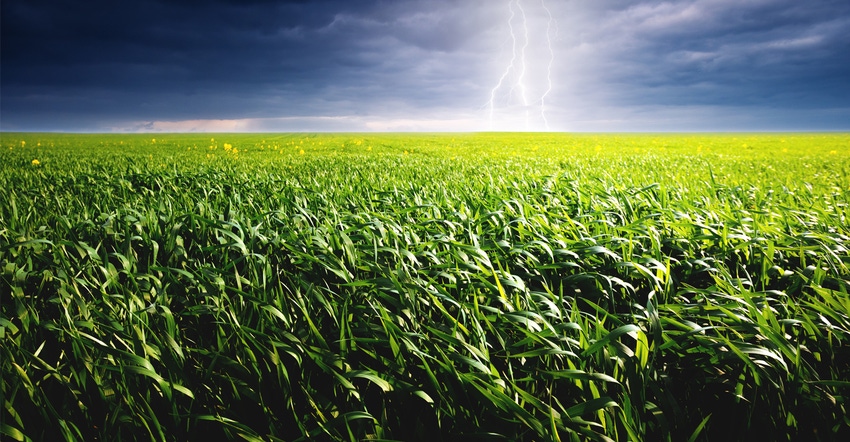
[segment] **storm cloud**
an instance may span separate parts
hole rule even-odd
[[[0,128],[4,130],[113,131],[438,130],[675,130],[850,130],[850,3],[843,0],[812,0],[572,1],[539,0],[487,1],[166,1],[90,2],[4,0],[0,17]],[[516,69],[524,59],[525,71],[507,72],[512,59]],[[493,93],[501,78],[509,84]]]

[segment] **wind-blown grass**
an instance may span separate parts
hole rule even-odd
[[[0,366],[2,370],[2,434],[12,440],[137,439],[187,440],[211,436],[250,440],[371,439],[398,440],[473,439],[544,440],[714,440],[719,439],[842,440],[850,436],[847,401],[850,390],[850,222],[850,138],[846,135],[599,135],[495,134],[465,135],[166,135],[162,136],[3,134],[0,161]]]

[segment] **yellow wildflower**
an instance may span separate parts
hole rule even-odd
[[[31,163],[33,165],[31,166],[36,166],[40,165],[40,161],[37,159],[33,159]]]
[[[305,152],[302,148],[299,153],[303,155],[304,153],[305,155]]]

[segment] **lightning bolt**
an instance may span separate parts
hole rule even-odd
[[[497,91],[502,88],[504,82],[514,69],[514,65],[516,60],[517,50],[516,52],[517,40],[513,25],[515,14],[512,0],[509,4],[510,16],[508,20],[509,31],[512,42],[512,56],[508,65],[504,72],[501,76],[497,84],[491,91],[489,103],[490,123],[490,130],[494,129],[493,125],[494,121],[495,101]]]
[[[546,15],[546,31],[545,36],[549,57],[546,67],[546,90],[532,103],[529,99],[529,89],[526,83],[529,66],[526,56],[531,40],[529,25],[529,19],[521,0],[509,0],[508,5],[510,15],[507,21],[511,44],[511,57],[506,67],[495,86],[491,90],[488,103],[490,130],[494,129],[497,97],[500,91],[509,86],[507,93],[507,102],[509,106],[512,101],[521,105],[524,112],[525,127],[528,131],[530,124],[530,105],[540,103],[540,115],[546,130],[549,130],[549,123],[546,114],[546,100],[553,87],[553,83],[551,74],[554,61],[554,52],[552,44],[552,29],[555,22],[552,14],[545,1],[541,0],[542,9]],[[520,21],[518,25],[514,22]]]

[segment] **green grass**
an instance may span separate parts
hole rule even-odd
[[[847,399],[850,394],[850,134],[610,135],[524,134],[426,135],[358,134],[69,135],[3,133],[0,142],[0,362],[2,369],[2,436],[11,440],[181,440],[217,437],[251,440],[719,440],[847,440],[850,436]]]

